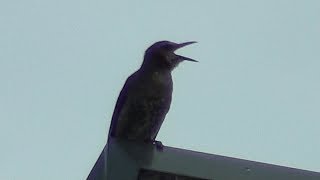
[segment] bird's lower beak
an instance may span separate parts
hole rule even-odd
[[[198,43],[195,41],[191,41],[189,42],[188,42],[177,44],[176,48],[173,50],[176,50],[191,44]],[[179,59],[184,60],[196,62],[197,62],[199,61],[190,58],[179,55],[176,55]]]

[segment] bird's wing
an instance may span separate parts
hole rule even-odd
[[[120,93],[116,103],[112,118],[109,130],[109,136],[113,136],[115,135],[118,122],[119,116],[123,107],[125,104],[127,100],[128,96],[128,92],[129,88],[134,80],[136,73],[135,73],[128,77]]]

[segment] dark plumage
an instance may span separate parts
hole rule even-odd
[[[154,142],[167,113],[170,107],[172,97],[173,85],[171,73],[174,68],[183,60],[195,61],[195,60],[175,54],[174,51],[180,48],[196,42],[188,42],[179,44],[167,41],[161,41],[155,43],[146,50],[143,63],[140,68],[127,79],[124,86],[119,95],[114,111],[109,132],[109,136],[132,140]]]

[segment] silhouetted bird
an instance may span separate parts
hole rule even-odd
[[[123,88],[120,93],[114,110],[109,132],[109,136],[147,142],[157,142],[155,139],[170,107],[172,96],[173,85],[171,73],[174,68],[181,62],[185,60],[198,62],[190,58],[175,54],[174,51],[187,45],[195,43],[196,42],[187,42],[179,44],[168,41],[161,41],[155,43],[146,50],[143,63],[140,68],[127,79]]]

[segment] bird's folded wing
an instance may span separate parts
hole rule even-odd
[[[120,93],[116,103],[112,118],[109,130],[109,136],[110,136],[114,137],[116,132],[119,119],[120,114],[123,109],[124,106],[127,100],[128,96],[128,92],[136,73],[135,73],[128,77]]]

